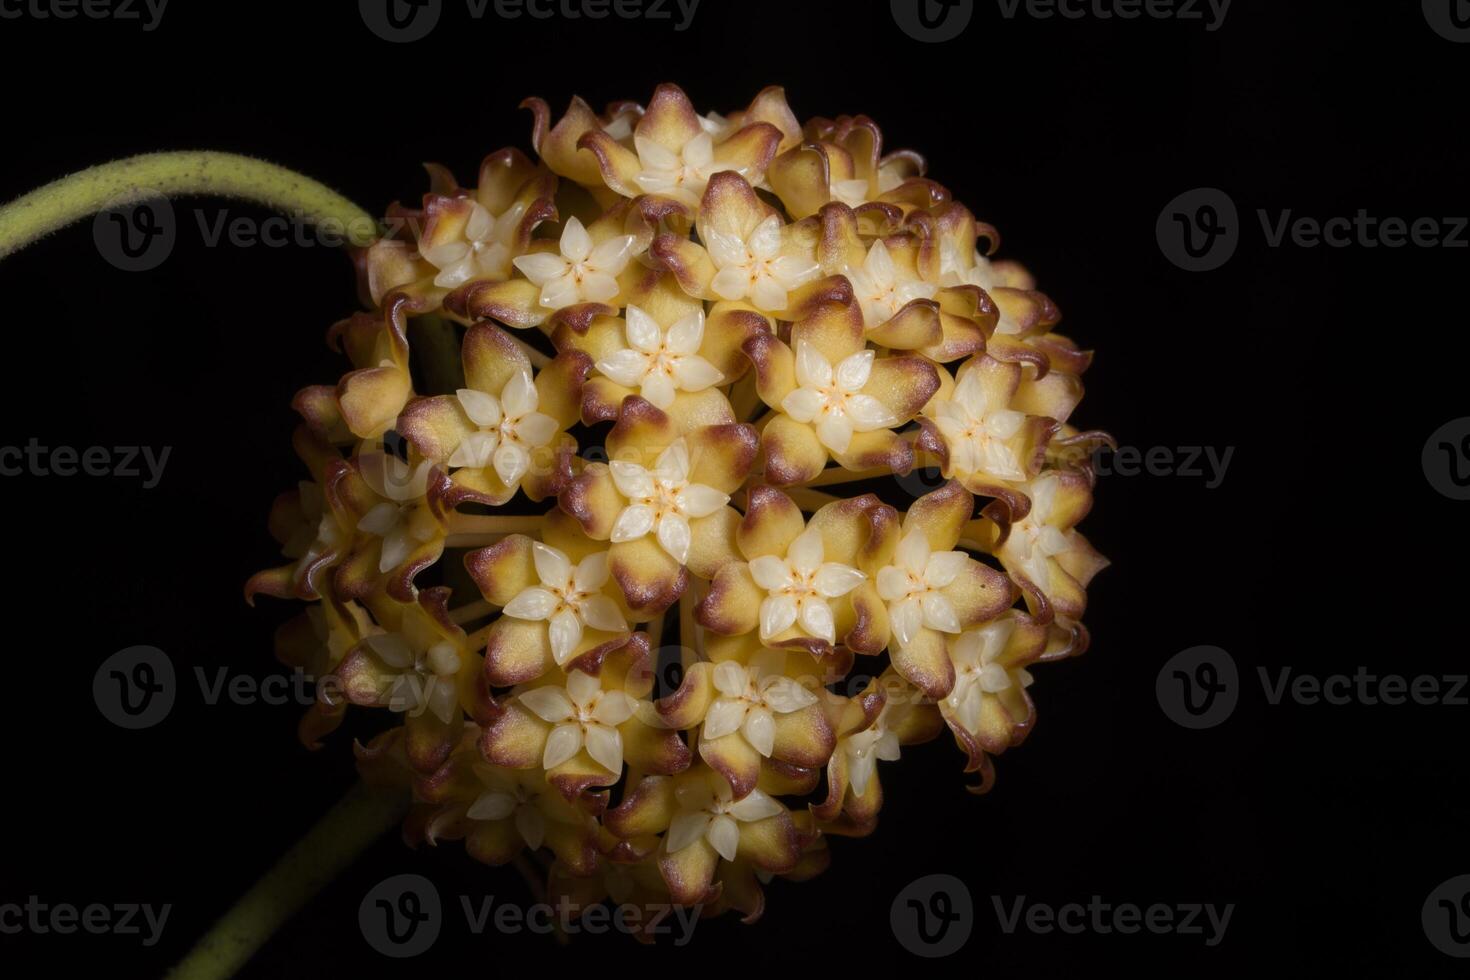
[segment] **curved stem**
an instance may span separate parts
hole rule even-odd
[[[319,226],[326,226],[356,247],[368,244],[378,237],[377,223],[370,214],[323,184],[275,164],[235,154],[207,151],[189,151],[145,154],[92,167],[46,185],[0,208],[0,259],[50,233],[102,210],[156,196],[213,195],[244,199],[294,214]]]
[[[377,839],[402,819],[408,804],[407,794],[387,794],[359,783],[303,836],[209,931],[168,975],[169,980],[223,980],[234,975],[283,923]]]

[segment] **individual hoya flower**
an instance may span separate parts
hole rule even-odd
[[[570,458],[576,443],[563,431],[578,420],[581,384],[590,366],[585,355],[573,351],[562,354],[534,375],[528,355],[504,330],[489,324],[476,324],[468,330],[461,349],[465,383],[454,395],[438,395],[409,402],[395,428],[420,454],[449,472],[451,486],[438,491],[447,509],[464,502],[502,504],[522,488],[533,501],[557,492],[570,474]]]
[[[860,563],[876,580],[875,592],[864,586],[853,599],[862,627],[846,640],[858,652],[877,653],[887,645],[894,669],[927,696],[936,699],[950,692],[954,674],[945,647],[945,637],[993,619],[1012,605],[1019,594],[1005,574],[956,549],[973,512],[974,498],[957,481],[950,481],[915,501],[901,523],[886,517],[872,522],[873,532],[862,551]]]
[[[525,846],[534,851],[541,847],[546,837],[546,818],[538,803],[538,798],[544,794],[545,784],[538,774],[492,766],[481,763],[474,767],[484,789],[467,807],[465,815],[469,820],[493,823],[508,820]]]
[[[672,729],[697,733],[697,750],[703,761],[722,776],[737,798],[748,792],[773,765],[791,772],[814,772],[829,761],[836,741],[826,712],[831,700],[821,686],[839,675],[832,665],[801,648],[766,649],[753,632],[741,636],[706,638],[705,654],[712,659],[690,664],[678,689],[654,704],[662,723]]]
[[[776,715],[790,714],[817,703],[817,697],[797,681],[782,672],[788,655],[783,651],[764,651],[748,667],[730,659],[716,664],[712,673],[712,681],[719,694],[710,705],[704,720],[701,738],[717,739],[736,732],[763,757],[769,757],[773,751],[776,732]]]
[[[818,278],[821,270],[807,246],[779,215],[761,202],[751,187],[740,175],[725,171],[710,179],[700,206],[697,228],[702,246],[680,236],[664,234],[654,240],[649,256],[674,273],[683,289],[692,296],[731,301],[747,300],[760,312],[772,314],[787,310],[793,290]]]
[[[544,721],[554,725],[547,739],[541,762],[543,769],[551,770],[571,759],[584,749],[601,766],[615,774],[622,771],[623,745],[618,726],[633,716],[635,701],[623,691],[602,689],[599,678],[574,670],[567,674],[566,687],[546,686],[533,688],[518,695],[519,702]]]
[[[598,824],[582,798],[568,799],[548,785],[544,772],[538,769],[513,769],[486,763],[479,749],[480,729],[469,724],[459,749],[439,772],[416,781],[415,795],[435,807],[422,821],[424,837],[433,844],[442,839],[464,839],[468,855],[493,867],[508,864],[525,854],[546,847],[569,872],[584,875],[595,873],[598,863]]]
[[[729,495],[706,485],[690,482],[690,464],[687,440],[682,437],[661,453],[651,471],[633,462],[614,460],[608,464],[618,492],[629,502],[620,512],[613,526],[610,539],[614,543],[633,542],[653,532],[664,551],[681,565],[687,563],[692,539],[690,520],[707,517],[721,510],[729,500]]]
[[[912,266],[900,268],[881,237],[873,242],[860,268],[848,267],[845,273],[851,282],[856,297],[863,311],[865,324],[869,329],[881,326],[896,316],[903,308],[916,299],[932,299],[939,287],[923,280]]]
[[[970,732],[979,732],[982,719],[982,707],[985,695],[998,695],[1015,685],[1024,690],[1032,684],[1034,679],[1024,667],[1006,668],[999,660],[1006,647],[1014,627],[1014,620],[1006,618],[966,632],[953,641],[949,647],[956,674],[954,689],[942,702],[945,711],[961,726]]]
[[[687,848],[703,843],[709,845],[724,861],[735,861],[741,841],[741,823],[752,823],[787,813],[783,805],[759,789],[754,789],[739,800],[731,799],[727,789],[723,792],[713,780],[685,780],[676,789],[679,811],[670,824],[665,840],[665,853],[676,855]]]
[[[485,277],[504,279],[510,274],[512,256],[511,246],[522,215],[514,211],[496,217],[482,205],[469,199],[450,199],[450,206],[462,203],[464,213],[456,238],[428,247],[421,241],[420,251],[424,258],[438,270],[433,283],[440,288],[453,288],[473,278]]]
[[[411,845],[423,841],[435,846],[443,840],[464,840],[468,855],[493,867],[509,864],[529,851],[535,852],[545,846],[570,873],[592,875],[597,867],[599,826],[594,814],[600,808],[585,796],[575,795],[570,799],[548,782],[545,771],[538,768],[517,769],[488,763],[480,750],[483,728],[468,722],[457,746],[444,765],[432,773],[418,776],[413,783],[415,803],[405,824],[404,837]]]
[[[894,554],[894,563],[879,570],[877,578],[878,593],[887,603],[893,638],[900,647],[911,643],[923,628],[949,633],[959,633],[960,626],[955,607],[941,591],[953,582],[964,569],[969,557],[960,551],[933,552],[924,529],[916,527],[905,531]]]
[[[764,427],[765,477],[775,485],[786,486],[807,482],[821,473],[830,456],[845,468],[857,470],[879,468],[907,474],[913,464],[913,447],[892,429],[911,420],[940,387],[935,365],[920,356],[881,356],[865,346],[863,313],[849,291],[838,290],[791,326],[791,347],[772,334],[755,335],[743,346],[755,367],[759,398],[778,413]]]
[[[574,216],[567,219],[558,244],[558,252],[536,251],[515,258],[512,263],[540,290],[539,305],[549,310],[556,310],[582,303],[607,304],[621,292],[617,279],[632,257],[636,240],[634,235],[611,236],[596,243],[578,218]]]
[[[609,127],[584,133],[578,144],[596,155],[604,184],[628,198],[646,194],[671,198],[692,209],[697,205],[712,174],[723,171],[737,173],[758,185],[784,134],[773,123],[756,118],[739,125],[727,119],[700,117],[681,88],[665,83],[656,89],[651,102],[632,130],[631,151]]]
[[[824,561],[822,537],[815,529],[808,529],[791,542],[785,556],[763,555],[751,560],[750,572],[757,585],[769,593],[762,602],[760,612],[760,638],[769,642],[797,624],[803,632],[832,644],[836,642],[834,619],[830,601],[850,592],[867,577],[857,569],[838,563]]]
[[[1027,690],[1033,682],[1029,666],[1078,653],[1073,640],[1065,638],[1066,632],[1015,609],[991,622],[949,640],[949,649],[957,677],[952,692],[937,703],[940,712],[968,759],[965,772],[980,772],[982,781],[974,791],[983,793],[995,776],[989,758],[1021,743],[1030,731],[1035,718],[1035,706]]]
[[[947,383],[925,411],[918,447],[936,453],[945,477],[958,479],[973,493],[1002,499],[1013,517],[1023,517],[1031,503],[1017,488],[1040,472],[1048,444],[1058,428],[1057,419],[1027,414],[1014,405],[1041,403],[1037,386],[1025,380],[1021,364],[1002,362],[981,353],[960,367],[957,383],[950,389]],[[1054,398],[1041,407],[1058,407]]]
[[[538,542],[523,534],[511,534],[490,545],[470,551],[464,558],[465,567],[487,604],[503,609],[531,589],[555,596],[542,580],[541,567],[550,557],[539,554],[541,547],[561,554],[566,560],[565,569],[572,571],[571,589],[576,592],[575,571],[586,559],[595,557],[589,571],[606,560],[607,544],[589,539],[573,519],[555,507],[543,518]],[[508,687],[533,681],[560,666],[551,639],[550,618],[523,619],[503,614],[489,625],[485,638],[485,675],[491,687]],[[565,670],[582,664],[590,670],[610,652],[628,645],[631,635],[623,619],[616,630],[602,630],[577,616],[581,639],[569,651],[560,650]],[[627,612],[615,590],[604,585],[597,593],[612,600],[620,617]],[[572,617],[565,617],[562,637],[571,636]],[[544,597],[533,594],[531,604],[549,605]]]
[[[296,490],[280,494],[273,503],[268,520],[268,529],[290,563],[256,572],[246,584],[245,599],[252,604],[254,595],[262,593],[279,598],[315,599],[321,595],[328,572],[341,561],[351,546],[355,519],[339,502],[329,501],[324,485],[329,468],[338,473],[346,467],[338,451],[308,424],[299,425],[293,441],[298,455],[310,471],[313,479],[300,481]]]
[[[968,475],[976,473],[1005,481],[1022,481],[1028,474],[1017,451],[1008,441],[1020,431],[1026,419],[1024,413],[1008,408],[1007,391],[994,380],[994,372],[986,370],[988,364],[1003,368],[998,361],[982,361],[978,367],[963,372],[950,398],[936,402],[934,408],[936,425],[949,449],[950,470]]]
[[[442,525],[426,504],[426,495],[430,465],[427,460],[412,465],[390,454],[378,452],[359,457],[359,470],[363,478],[381,500],[357,520],[356,529],[381,540],[377,571],[387,573],[405,564],[411,558],[432,548],[443,533]]]
[[[385,297],[386,309],[376,314],[362,313],[338,322],[328,333],[329,343],[347,354],[354,368],[339,380],[330,400],[341,424],[359,440],[377,440],[390,428],[412,394],[413,385],[409,364],[410,356],[406,334],[409,314],[414,302],[400,293]]]
[[[783,253],[783,223],[778,215],[769,215],[748,229],[731,228],[723,229],[713,224],[704,229],[711,257],[718,270],[709,287],[722,299],[733,300],[749,299],[757,308],[773,312],[787,309],[790,291],[816,277],[817,265],[800,257]]]
[[[535,225],[555,216],[555,209],[550,196],[554,179],[548,176],[503,206],[504,211],[492,211],[485,200],[462,196],[429,196],[424,207],[427,220],[419,247],[419,254],[437,270],[433,282],[437,288],[451,289],[477,278],[508,279],[512,271],[512,259],[527,250]],[[494,198],[482,192],[482,197],[490,197],[491,207],[495,204]]]
[[[522,590],[504,606],[504,615],[530,621],[546,621],[552,654],[558,666],[565,665],[581,643],[585,626],[611,633],[627,630],[627,624],[615,601],[602,592],[610,576],[606,552],[589,555],[574,566],[565,553],[536,541],[532,546],[535,568],[541,584]]]
[[[795,815],[771,793],[756,789],[737,799],[716,773],[702,766],[670,779],[660,780],[645,788],[625,814],[627,823],[665,831],[656,854],[659,869],[674,903],[692,905],[714,900],[727,889],[750,895],[750,900],[735,899],[730,905],[745,907],[748,915],[758,913],[760,904],[758,876],[794,872],[810,835],[800,833]]]
[[[667,410],[673,405],[676,391],[698,392],[720,382],[723,374],[699,354],[705,331],[705,317],[702,309],[691,312],[664,330],[648,313],[630,304],[625,310],[625,334],[627,346],[597,362],[596,369],[619,385],[635,390],[656,407]]]
[[[517,371],[498,396],[470,388],[457,389],[456,396],[462,410],[478,428],[462,439],[447,461],[450,466],[482,469],[492,465],[503,483],[509,487],[517,486],[530,467],[532,450],[548,445],[560,428],[558,420],[537,411],[538,398],[530,371]]]
[[[796,387],[782,399],[780,407],[794,421],[813,425],[820,442],[834,454],[845,454],[851,445],[854,432],[868,432],[898,425],[898,418],[877,398],[862,391],[870,379],[876,354],[874,350],[862,350],[848,356],[835,365],[831,364],[813,344],[798,339],[795,352]]]
[[[813,806],[813,812],[828,832],[866,835],[875,827],[882,799],[877,762],[899,760],[902,747],[931,740],[944,728],[938,711],[921,693],[890,669],[871,683],[867,689],[844,705],[837,724],[843,733],[827,766],[827,799]]]
[[[379,603],[380,629],[363,637],[336,668],[336,677],[347,700],[358,705],[384,707],[407,718],[409,758],[416,769],[429,772],[441,765],[451,752],[461,730],[466,710],[473,706],[473,680],[479,664],[466,647],[465,633],[451,621],[446,606],[449,591],[441,587],[425,591],[415,603]]]
[[[733,546],[733,530],[741,516],[727,505],[714,506],[716,494],[730,496],[744,484],[759,447],[755,427],[734,422],[724,396],[702,402],[715,424],[696,424],[700,419],[685,419],[685,426],[637,395],[625,398],[617,422],[607,436],[607,453],[616,464],[589,463],[561,494],[562,513],[574,519],[587,539],[607,542],[612,578],[639,623],[661,616],[685,591],[692,575],[709,579],[724,564],[739,559]],[[688,525],[688,550],[680,560],[685,535],[680,519]],[[618,540],[610,540],[618,521],[626,520]],[[635,537],[651,515],[657,525]],[[646,486],[637,470],[646,470],[654,485]],[[614,475],[613,464],[621,471],[622,487]],[[715,493],[689,490],[699,485]],[[673,448],[682,439],[685,451]]]
[[[597,813],[606,807],[606,797],[596,793],[596,788],[612,785],[622,777],[622,770],[611,768],[613,747],[618,751],[620,764],[626,767],[631,787],[646,775],[668,775],[688,769],[692,753],[676,733],[661,724],[650,702],[656,665],[646,633],[634,633],[617,646],[580,657],[566,672],[552,669],[531,683],[517,686],[490,709],[479,747],[488,763],[514,769],[535,769],[569,801],[580,799]],[[547,769],[546,759],[558,760],[574,737],[582,738],[581,747]],[[558,733],[562,725],[575,727]]]
[[[882,506],[872,495],[826,505],[807,522],[791,498],[775,488],[757,485],[750,490],[746,513],[735,530],[736,545],[747,561],[730,561],[717,568],[709,591],[695,612],[700,624],[725,637],[757,632],[764,646],[801,648],[818,657],[830,654],[839,637],[845,638],[857,623],[853,598],[871,587],[866,574],[858,568],[868,533],[868,510]],[[883,621],[886,644],[886,616]]]
[[[1074,527],[1089,511],[1092,501],[1090,480],[1084,474],[1072,471],[1048,471],[1021,487],[1032,503],[1029,513],[1012,523],[996,554],[1024,592],[1033,615],[1047,622],[1056,614],[1071,622],[1080,619],[1086,607],[1086,588],[1093,576],[1109,564]]]
[[[697,420],[696,424],[708,424],[718,415],[736,421],[724,389],[743,376],[751,367],[741,347],[753,335],[773,329],[772,321],[745,303],[718,302],[706,313],[704,302],[685,293],[671,274],[665,271],[644,276],[626,285],[626,316],[604,315],[591,318],[584,330],[562,323],[552,331],[552,341],[560,351],[583,351],[597,366],[583,389],[582,418],[586,424],[618,419],[625,399],[636,394],[680,420]],[[697,331],[697,346],[691,346]]]

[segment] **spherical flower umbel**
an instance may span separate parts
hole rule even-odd
[[[1036,667],[1086,650],[1086,587],[1106,562],[1076,528],[1092,505],[1088,450],[1109,438],[1073,423],[1090,354],[1056,331],[1060,311],[1021,265],[990,257],[998,240],[911,151],[885,152],[877,124],[863,115],[798,120],[777,87],[732,112],[700,114],[676,85],[659,85],[646,106],[620,101],[601,114],[577,98],[561,117],[533,98],[532,154],[508,148],[488,155],[471,189],[437,166],[420,208],[396,208],[393,233],[357,253],[365,310],[335,325],[328,336],[351,364],[341,380],[301,390],[295,446],[308,478],[277,501],[269,522],[287,563],[253,576],[246,591],[313,603],[280,633],[280,658],[330,682],[300,725],[303,741],[317,746],[352,712],[382,710],[391,727],[358,750],[364,773],[413,797],[404,837],[413,843],[458,840],[485,865],[542,866],[549,896],[582,905],[608,898],[761,914],[765,888],[799,883],[827,866],[831,838],[869,835],[880,817],[884,774],[948,730],[978,793],[994,784],[994,757],[1020,744],[1033,726]],[[671,684],[659,651],[678,644]]]

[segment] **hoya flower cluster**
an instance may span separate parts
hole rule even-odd
[[[1090,355],[1054,330],[1060,313],[1019,265],[989,259],[999,237],[930,177],[913,151],[884,152],[878,127],[864,116],[798,121],[776,87],[729,116],[698,114],[680,88],[662,85],[646,106],[619,102],[600,115],[578,99],[558,121],[533,98],[535,160],[512,148],[488,156],[472,189],[435,166],[421,208],[391,208],[389,235],[357,254],[365,311],[334,326],[329,335],[353,366],[336,384],[303,389],[295,443],[310,478],[277,501],[270,524],[290,563],[255,575],[246,591],[313,602],[280,633],[280,656],[325,681],[300,733],[314,747],[353,711],[382,711],[381,733],[358,752],[364,773],[409,784],[416,802],[405,832],[415,841],[462,839],[471,855],[491,864],[539,862],[553,893],[579,901],[671,901],[759,916],[765,882],[805,879],[826,867],[829,836],[872,833],[883,801],[879,764],[948,730],[983,791],[993,780],[992,757],[1023,740],[1034,720],[1031,665],[1081,653],[1087,583],[1106,563],[1075,528],[1092,503],[1087,449],[1107,436],[1070,425]],[[938,470],[925,493],[899,477]]]

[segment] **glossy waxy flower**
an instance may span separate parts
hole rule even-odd
[[[775,715],[795,712],[818,702],[816,696],[782,671],[786,655],[776,651],[767,651],[748,667],[732,660],[719,663],[713,670],[713,683],[719,694],[711,704],[705,717],[702,737],[716,739],[738,731],[747,743],[763,756],[770,756],[774,748],[776,728]]]
[[[581,303],[604,303],[619,295],[618,277],[631,258],[635,238],[631,235],[614,236],[596,243],[579,220],[574,216],[567,221],[558,244],[558,252],[541,251],[514,258],[514,266],[540,289],[539,302],[542,307],[553,310]]]
[[[813,425],[819,441],[835,454],[845,453],[851,445],[853,433],[890,428],[898,423],[897,417],[877,398],[863,392],[872,374],[875,352],[864,350],[850,355],[834,365],[811,343],[798,340],[795,353],[796,388],[783,398],[780,407],[792,420]]]
[[[890,321],[914,300],[933,298],[938,289],[937,285],[924,281],[915,269],[899,267],[884,241],[880,238],[873,243],[859,268],[847,267],[846,273],[863,312],[865,324],[868,328],[878,327]]]
[[[750,184],[736,172],[722,172],[710,179],[700,204],[697,229],[702,245],[665,234],[654,241],[651,255],[674,273],[685,290],[710,300],[747,301],[762,312],[775,313],[787,310],[793,291],[819,277],[820,267],[808,244],[782,218],[759,200]]]
[[[651,471],[633,462],[616,460],[609,464],[615,486],[627,502],[613,524],[610,540],[616,543],[636,541],[653,532],[664,551],[681,565],[687,563],[692,540],[690,519],[707,517],[721,510],[729,500],[729,495],[708,486],[690,481],[690,464],[687,440],[681,437],[661,453]]]
[[[621,772],[623,753],[621,736],[617,727],[634,715],[634,702],[624,691],[603,691],[597,678],[578,671],[568,673],[566,688],[550,686],[534,688],[519,695],[520,702],[543,720],[554,725],[546,742],[542,762],[543,768],[550,770],[575,756],[584,747],[594,760],[612,772]]]
[[[666,410],[673,406],[676,391],[696,392],[704,390],[722,379],[721,373],[699,354],[705,327],[703,310],[697,310],[681,318],[665,330],[644,311],[630,304],[626,312],[625,331],[627,344],[596,364],[598,370],[616,383],[635,390],[656,407]]]
[[[1021,744],[1034,725],[1037,666],[1085,651],[1087,586],[1106,563],[1077,528],[1092,504],[1091,450],[1111,438],[1074,420],[1091,354],[1057,331],[1062,313],[1024,267],[994,256],[1000,237],[936,180],[916,152],[885,149],[877,122],[857,114],[799,120],[775,86],[729,112],[699,112],[676,85],[659,85],[646,105],[619,101],[600,111],[575,98],[561,115],[532,97],[531,149],[491,152],[471,188],[435,164],[420,206],[392,206],[386,237],[355,253],[364,309],[327,331],[348,364],[342,377],[300,390],[295,446],[305,477],[273,506],[269,526],[285,562],[251,577],[245,592],[313,603],[278,632],[278,658],[326,679],[298,730],[316,748],[353,713],[377,711],[389,727],[355,750],[363,778],[413,796],[403,838],[414,845],[458,841],[480,863],[526,869],[533,889],[582,909],[607,900],[761,916],[767,893],[817,876],[831,861],[830,837],[872,835],[884,804],[884,781],[914,746],[950,732],[976,793],[994,784],[995,757]],[[977,824],[937,812],[927,818],[937,831]],[[936,468],[944,482],[916,493]]]
[[[969,559],[964,553],[956,551],[933,553],[925,531],[917,527],[906,532],[894,553],[894,563],[880,570],[877,579],[878,594],[889,604],[889,615],[894,638],[899,645],[911,643],[923,628],[949,633],[960,632],[959,620],[954,605],[941,591],[957,578]]]
[[[428,463],[410,465],[382,453],[363,457],[362,473],[365,480],[383,500],[358,519],[356,529],[381,539],[378,571],[386,572],[399,566],[420,546],[434,537],[437,530],[422,504],[427,489]]]
[[[675,792],[681,809],[671,823],[666,841],[667,853],[674,855],[701,842],[711,847],[726,861],[735,861],[739,849],[741,833],[740,824],[755,822],[784,813],[786,808],[759,789],[754,790],[739,800],[733,800],[709,782],[683,782]]]
[[[823,543],[820,533],[812,528],[797,536],[789,545],[785,556],[761,555],[751,560],[750,572],[757,585],[769,593],[762,602],[760,612],[760,636],[763,641],[770,640],[796,625],[803,631],[830,644],[835,642],[834,616],[829,601],[846,595],[865,579],[864,573],[841,563],[823,561]]]
[[[505,615],[526,621],[547,621],[552,654],[559,666],[565,664],[581,642],[585,627],[614,632],[625,630],[627,625],[616,603],[602,592],[610,577],[607,553],[598,553],[587,556],[574,566],[563,552],[536,541],[532,546],[535,567],[540,583],[516,594],[504,607]]]
[[[589,366],[585,356],[572,352],[555,359],[535,373],[528,355],[514,339],[497,327],[482,323],[469,329],[463,341],[461,360],[465,384],[448,393],[415,399],[405,407],[395,426],[418,454],[448,474],[448,484],[434,488],[437,503],[449,508],[465,502],[503,504],[522,489],[535,500],[556,493],[570,476],[570,457],[575,445],[563,431],[575,422],[579,413],[578,395]]]
[[[791,326],[791,346],[773,335],[756,335],[744,347],[756,368],[759,397],[776,412],[764,428],[765,477],[775,485],[796,485],[816,478],[830,458],[849,469],[882,468],[906,474],[914,463],[913,447],[893,429],[911,420],[940,386],[934,364],[918,356],[881,356],[866,345],[863,312],[845,285]]]

